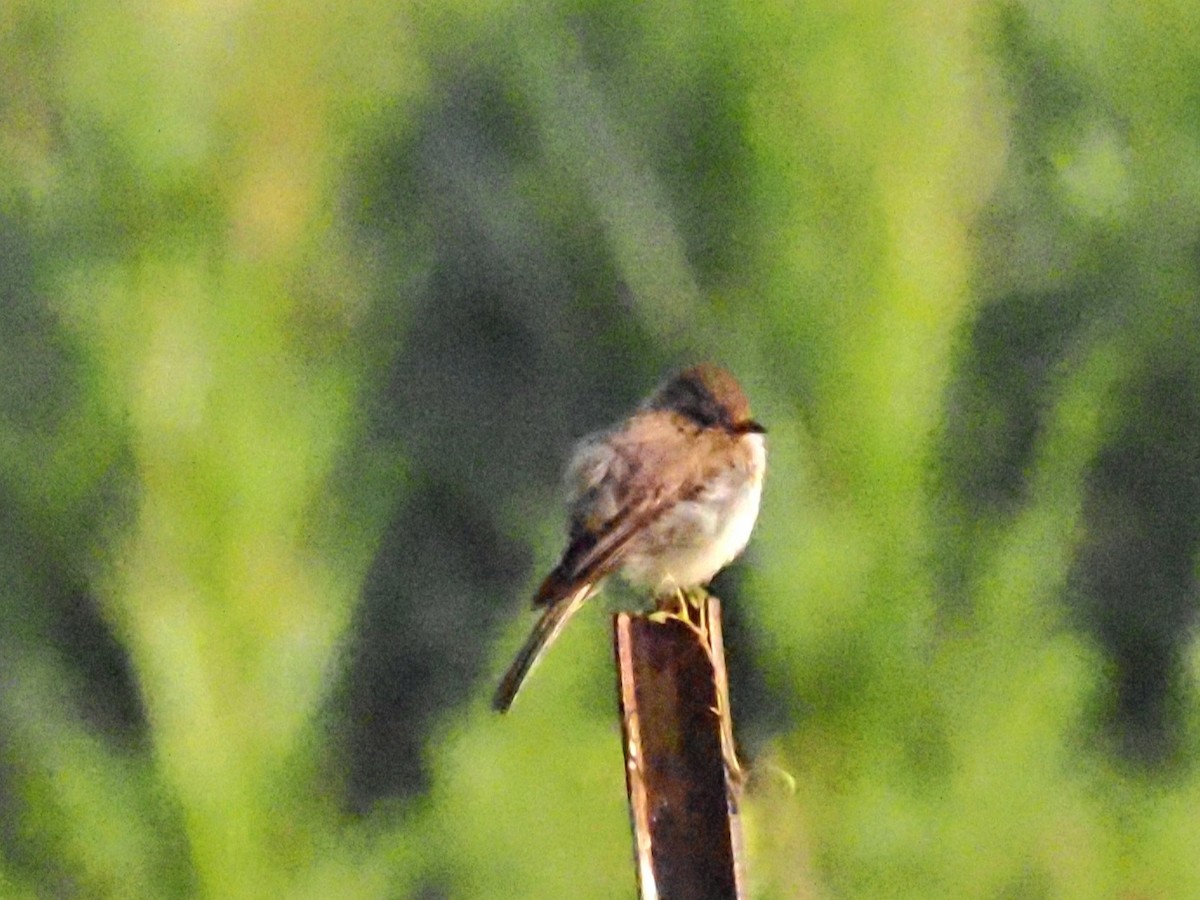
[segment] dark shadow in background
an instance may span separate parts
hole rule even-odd
[[[1084,626],[1094,632],[1115,667],[1101,715],[1124,757],[1143,766],[1179,762],[1186,707],[1196,694],[1187,683],[1184,654],[1192,641],[1197,609],[1196,559],[1200,548],[1200,372],[1193,367],[1148,374],[1130,390],[1120,432],[1102,450],[1088,478],[1084,509],[1088,537],[1080,550],[1071,574],[1071,595]]]
[[[1200,542],[1200,384],[1194,369],[1150,373],[1131,389],[1120,431],[1106,444],[1088,474],[1083,512],[1085,537],[1071,570],[1067,599],[1081,629],[1093,634],[1112,664],[1111,697],[1102,702],[1100,718],[1124,758],[1146,766],[1166,762],[1181,748],[1185,652],[1192,640],[1197,601],[1194,571]],[[1057,368],[1069,364],[1078,317],[1073,310],[1095,315],[1102,301],[1093,291],[1074,296],[1012,297],[987,308],[974,328],[968,362],[953,393],[944,447],[950,527],[942,544],[942,596],[951,611],[966,603],[982,548],[998,521],[1010,520],[1027,498],[1027,478],[1043,428],[1046,405],[1053,400]]]
[[[87,372],[37,285],[46,272],[37,266],[57,258],[50,241],[39,242],[12,219],[0,218],[0,424],[18,450],[0,468],[0,679],[5,709],[36,718],[41,710],[15,710],[20,665],[61,666],[62,690],[83,722],[125,752],[147,749],[147,719],[128,656],[105,620],[89,586],[100,536],[130,513],[132,467],[117,448],[102,448],[112,459],[94,481],[64,488],[54,482],[58,436],[79,427],[64,428],[67,418],[80,415]],[[78,890],[65,870],[47,857],[43,837],[19,826],[32,820],[13,785],[26,781],[21,769],[39,763],[13,745],[6,728],[0,728],[0,851],[11,868],[54,895],[74,895]],[[103,433],[104,425],[96,423],[95,433]]]
[[[383,143],[362,176],[362,239],[386,247],[394,220],[427,223],[431,263],[429,277],[412,296],[380,298],[381,303],[412,305],[401,352],[372,406],[372,440],[402,448],[414,478],[393,517],[364,587],[343,700],[350,806],[363,811],[379,798],[416,793],[426,786],[421,752],[436,715],[475,693],[499,626],[524,609],[533,576],[526,517],[561,517],[560,472],[573,440],[620,415],[660,376],[661,362],[623,303],[604,235],[586,224],[569,233],[556,232],[518,182],[535,151],[519,103],[496,74],[461,77],[427,113],[414,143]],[[567,185],[558,185],[557,203],[577,207],[584,201]],[[588,224],[586,211],[575,209],[567,220]]]
[[[1197,604],[1195,565],[1200,546],[1200,379],[1194,365],[1147,373],[1128,389],[1124,410],[1110,417],[1122,426],[1101,450],[1087,477],[1083,513],[1085,538],[1072,565],[1066,598],[1081,629],[1093,635],[1112,664],[1111,680],[1097,714],[1101,726],[1113,736],[1119,757],[1147,768],[1169,762],[1182,748],[1186,688],[1184,654],[1192,640]],[[1000,522],[1011,520],[1027,498],[1027,476],[1043,433],[1045,411],[1055,395],[1058,370],[1070,364],[1080,325],[1110,310],[1112,299],[1099,286],[1069,294],[1010,297],[986,307],[973,327],[963,368],[952,391],[944,440],[946,535],[941,546],[943,600],[949,612],[965,610],[982,547]]]
[[[981,257],[979,293],[1001,295],[984,305],[966,336],[949,398],[943,438],[939,495],[944,515],[939,547],[939,582],[947,612],[969,612],[969,595],[985,545],[1027,502],[1028,479],[1061,378],[1098,329],[1109,332],[1162,313],[1157,298],[1146,299],[1140,277],[1149,265],[1178,265],[1169,252],[1159,261],[1119,227],[1082,219],[1063,195],[1054,154],[1097,128],[1121,141],[1124,125],[1086,74],[1073,68],[1065,54],[1032,26],[1024,9],[1013,4],[1000,10],[997,53],[1013,103],[1012,146],[1008,169],[979,227],[987,234]],[[1113,667],[1093,721],[1111,736],[1119,758],[1148,769],[1176,760],[1183,744],[1184,653],[1191,642],[1197,604],[1195,570],[1200,541],[1200,371],[1191,359],[1182,362],[1131,343],[1130,352],[1146,354],[1145,369],[1123,397],[1101,399],[1125,404],[1104,417],[1121,425],[1102,448],[1087,476],[1083,511],[1084,539],[1071,570],[1065,598],[1080,629],[1094,637]],[[1003,290],[1003,285],[1036,283],[1042,278],[1062,285],[1053,290]],[[1160,335],[1163,345],[1186,346],[1192,336]],[[1190,316],[1179,316],[1179,329],[1188,329]]]
[[[377,799],[419,791],[426,785],[421,753],[435,716],[480,691],[479,680],[500,624],[525,611],[534,578],[555,560],[531,560],[525,519],[564,518],[558,485],[572,442],[628,411],[679,360],[643,327],[609,249],[613,239],[599,222],[584,178],[543,154],[537,121],[511,71],[477,62],[444,70],[445,86],[429,105],[413,138],[407,125],[380,128],[385,136],[364,163],[353,199],[361,239],[386,266],[415,227],[426,229],[427,276],[417,282],[384,273],[380,283],[399,285],[399,296],[381,296],[377,302],[409,308],[401,351],[373,410],[374,439],[403,449],[414,476],[364,587],[344,694],[351,808],[366,809]],[[713,118],[740,116],[730,81],[721,96],[713,79],[696,84],[660,123],[666,143],[646,142],[668,190],[679,202],[681,229],[704,266],[722,266],[739,248],[719,236],[732,233],[741,208],[738,128]],[[581,27],[582,41],[622,41],[621,35]],[[619,63],[589,44],[584,53],[598,68]],[[630,94],[612,98],[616,107],[646,100]]]
[[[950,613],[967,610],[980,561],[985,559],[998,522],[1009,522],[1028,498],[1028,476],[1044,431],[1047,406],[1053,399],[1058,375],[1074,352],[1083,324],[1108,302],[1098,288],[1084,288],[1069,292],[1013,295],[983,307],[963,342],[958,371],[949,391],[943,425],[937,495],[942,508],[943,525],[938,544],[939,584],[943,609]]]

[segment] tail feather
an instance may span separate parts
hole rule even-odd
[[[564,564],[561,564],[548,574],[539,587],[532,601],[533,608],[538,608],[551,606],[564,600],[580,586],[580,579],[566,573]]]
[[[537,661],[565,626],[568,620],[591,594],[592,585],[588,583],[578,587],[573,591],[551,602],[544,611],[499,684],[492,701],[493,710],[503,713],[510,708],[525,679]]]

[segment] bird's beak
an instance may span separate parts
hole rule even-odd
[[[765,434],[767,430],[764,426],[752,420],[737,424],[735,429],[738,434]]]

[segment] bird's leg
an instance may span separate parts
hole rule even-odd
[[[695,634],[711,660],[711,649],[708,642],[707,619],[707,594],[703,588],[686,589],[675,585],[670,591],[660,594],[656,602],[657,610],[648,618],[659,623],[671,620],[680,622]],[[698,604],[695,597],[698,590],[703,599]]]
[[[696,634],[709,657],[711,663],[712,659],[708,614],[708,605],[709,595],[704,587],[699,586],[687,589],[676,588],[675,599],[679,606],[678,618]]]

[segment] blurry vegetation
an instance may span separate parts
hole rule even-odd
[[[756,764],[746,811],[755,897],[1200,897],[1195,619],[1200,498],[1200,9],[1183,4],[670,4],[131,4],[11,0],[0,12],[0,895],[18,897],[612,897],[634,889],[604,608],[596,603],[561,640],[510,717],[496,719],[483,701],[527,622],[525,598],[560,543],[559,469],[572,439],[622,412],[675,364],[712,357],[739,373],[770,431],[771,467],[762,519],[748,558],[723,576],[740,734]]]

